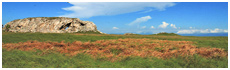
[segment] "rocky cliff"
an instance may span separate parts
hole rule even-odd
[[[91,31],[96,32],[100,32],[97,29],[96,25],[92,22],[88,21],[83,21],[77,18],[73,18],[59,17],[37,17],[35,18],[28,18],[15,20],[8,23],[4,26],[3,30],[6,30],[10,32],[33,32],[50,33],[65,33],[82,32]]]

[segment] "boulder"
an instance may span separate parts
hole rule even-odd
[[[50,33],[66,33],[83,32],[89,31],[96,32],[102,32],[98,31],[96,26],[93,22],[87,21],[83,21],[77,18],[58,17],[36,17],[34,18],[29,18],[14,20],[6,24],[3,28],[3,30],[6,30],[10,32],[33,32]],[[7,26],[8,24],[8,28]]]

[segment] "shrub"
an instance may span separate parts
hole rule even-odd
[[[6,25],[6,30],[8,33],[10,26],[10,25]]]
[[[153,34],[154,35],[166,35],[177,36],[181,36],[179,35],[174,33],[170,33],[162,32],[161,33]]]

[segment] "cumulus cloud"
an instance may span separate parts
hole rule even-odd
[[[210,30],[208,29],[204,29],[206,30],[200,30],[200,33],[210,33]]]
[[[120,28],[114,27],[111,29],[118,29]]]
[[[69,13],[59,16],[62,17],[70,17],[85,18],[89,18],[94,16],[98,16],[115,15],[129,13],[134,12],[146,10],[147,8],[151,8],[155,10],[163,11],[164,10],[168,7],[171,7],[175,5],[175,3],[169,2],[68,2],[74,6],[72,6],[64,8],[61,9],[68,11],[70,11],[73,13]],[[153,10],[151,10],[146,11],[149,12]]]
[[[177,29],[178,28],[174,25],[176,24],[173,24],[169,25],[173,28]]]
[[[192,29],[192,27],[188,27],[191,29]]]
[[[211,29],[204,29],[198,30],[198,29],[184,30],[180,30],[176,33],[181,34],[188,34],[201,33],[227,33],[229,31],[227,30],[216,28],[214,29],[213,30]]]
[[[176,33],[181,34],[192,34],[198,32],[200,30],[180,30]]]
[[[138,18],[137,19],[127,25],[133,25],[138,24],[144,22],[145,22],[151,19],[151,16],[146,16]]]
[[[152,26],[150,27],[153,29],[156,27]]]
[[[141,29],[147,28],[146,27],[146,26],[142,26]]]
[[[162,22],[162,24],[158,26],[161,28],[166,28],[169,24],[165,22]]]
[[[218,29],[220,28],[215,28],[214,30],[210,30],[211,33],[217,33],[222,32],[226,32],[226,30]]]

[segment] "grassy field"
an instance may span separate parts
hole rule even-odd
[[[184,56],[180,56],[171,58],[160,58],[148,56],[149,57],[135,56],[131,56],[125,57],[119,60],[113,60],[115,61],[106,60],[109,58],[103,57],[97,58],[93,57],[89,54],[80,53],[75,55],[69,56],[65,55],[69,53],[62,53],[54,51],[48,50],[41,50],[31,51],[33,50],[26,51],[22,51],[26,49],[21,50],[17,49],[13,49],[9,50],[8,48],[2,48],[2,64],[3,68],[16,68],[14,67],[25,68],[23,67],[29,68],[33,67],[40,68],[46,67],[51,68],[61,67],[68,68],[84,67],[85,68],[121,68],[131,68],[135,67],[140,68],[191,68],[189,67],[196,68],[227,68],[228,66],[228,61],[227,57],[221,57],[209,58],[201,56],[197,54]],[[160,41],[165,41],[165,40],[174,42],[179,42],[188,41],[193,43],[191,45],[197,46],[195,47],[200,48],[216,48],[223,49],[223,51],[227,53],[228,51],[228,37],[202,37],[186,36],[172,35],[168,34],[152,35],[113,35],[101,34],[97,34],[89,33],[91,34],[81,33],[26,33],[19,33],[3,32],[2,35],[2,40],[3,44],[15,44],[19,43],[20,46],[20,42],[24,44],[24,42],[26,42],[36,40],[40,42],[45,42],[49,41],[54,42],[59,42],[64,41],[64,43],[72,43],[76,41],[80,41],[84,44],[88,42],[89,43],[93,43],[98,41],[99,40],[116,40],[123,39],[121,40],[130,39],[138,39],[136,40],[143,39],[148,39]],[[115,55],[118,55],[119,50],[117,51],[118,50],[112,51],[111,49],[111,53]],[[83,50],[89,50],[89,48],[87,48]],[[141,51],[144,49],[136,49]],[[47,54],[42,54],[45,52]],[[82,46],[83,48],[86,46]],[[142,48],[142,46],[138,47]],[[102,45],[97,45],[100,46]]]

